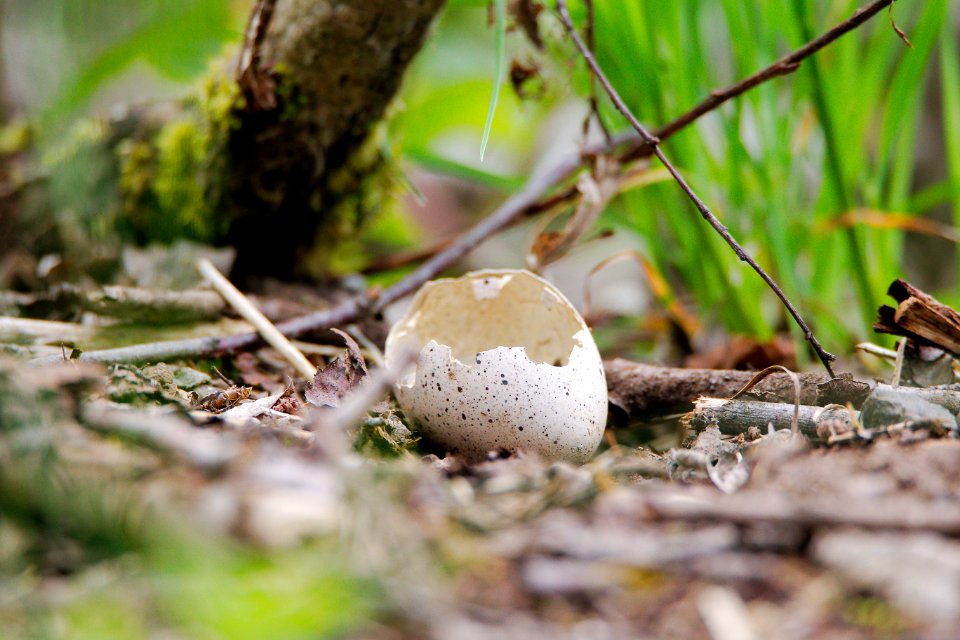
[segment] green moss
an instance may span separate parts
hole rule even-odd
[[[228,145],[231,131],[240,124],[235,111],[243,105],[241,93],[229,73],[215,68],[199,85],[193,96],[183,101],[172,119],[168,111],[155,112],[147,109],[120,123],[87,117],[73,124],[63,137],[39,141],[36,160],[48,177],[43,197],[30,200],[25,218],[35,222],[36,228],[55,227],[57,243],[42,250],[63,253],[70,268],[87,273],[98,264],[106,276],[124,243],[170,242],[185,238],[209,243],[221,239],[230,223],[226,197],[230,179]],[[23,135],[3,134],[3,145],[18,146]]]
[[[29,148],[33,137],[33,132],[31,127],[25,119],[15,119],[8,123],[0,126],[0,156],[9,155],[25,151]]]
[[[102,119],[86,119],[75,123],[63,137],[55,141],[45,141],[38,151],[40,167],[49,175],[44,200],[35,204],[36,210],[31,209],[28,214],[36,220],[52,219],[57,229],[63,252],[68,259],[85,265],[103,254],[98,245],[104,240],[114,236],[118,210],[118,198],[115,167],[110,148],[110,128]]]
[[[288,65],[282,62],[277,62],[271,69],[272,77],[275,83],[275,94],[281,109],[281,121],[289,122],[297,119],[301,112],[307,105],[307,99],[297,84]]]
[[[361,424],[354,439],[354,448],[368,456],[377,456],[387,458],[396,458],[414,450],[419,439],[406,426],[393,410],[389,410],[377,417],[371,417]]]
[[[165,123],[147,140],[126,140],[116,146],[120,177],[119,183],[124,221],[136,240],[168,242],[182,238],[208,242],[216,240],[224,234],[229,224],[224,200],[228,183],[227,146],[231,130],[240,125],[235,112],[243,103],[237,83],[218,69],[205,78],[192,98],[186,100],[178,117]]]
[[[309,272],[315,275],[354,273],[364,266],[370,251],[371,239],[368,234],[384,216],[389,207],[389,191],[392,180],[393,162],[384,151],[387,145],[385,126],[381,124],[373,129],[364,141],[357,146],[344,164],[328,177],[325,192],[327,203],[324,211],[325,220],[318,230],[314,247],[306,259]]]
[[[158,222],[170,223],[171,227],[160,231],[159,239],[169,240],[182,234],[194,239],[208,240],[212,234],[212,211],[204,196],[203,180],[199,179],[208,149],[209,139],[195,121],[185,120],[168,124],[157,135],[154,142],[157,154],[156,171],[152,185],[159,210],[163,215]]]
[[[43,149],[40,159],[41,164],[46,168],[55,169],[91,148],[105,143],[109,132],[109,128],[104,120],[97,118],[82,119],[72,126],[63,138]]]
[[[911,621],[886,601],[878,597],[867,595],[851,597],[846,603],[843,613],[844,618],[856,626],[871,629],[882,637],[901,637],[911,627]]]

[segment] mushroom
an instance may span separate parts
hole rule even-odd
[[[552,284],[525,270],[484,270],[458,278],[430,281],[419,290],[405,316],[391,328],[384,353],[388,364],[407,352],[418,353],[416,361],[405,371],[395,386],[397,400],[407,417],[419,425],[423,437],[470,461],[484,460],[490,451],[532,451],[548,459],[584,462],[595,452],[605,428],[608,400],[602,360],[586,323],[567,299]]]

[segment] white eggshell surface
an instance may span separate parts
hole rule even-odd
[[[417,360],[396,385],[396,398],[407,416],[417,422],[425,438],[469,460],[483,460],[489,452],[499,450],[535,452],[547,458],[583,462],[595,452],[604,431],[607,412],[607,391],[601,358],[587,326],[571,304],[551,284],[527,271],[492,270],[471,273],[458,279],[446,279],[430,282],[419,291],[405,317],[393,327],[386,342],[387,363],[409,350],[418,353]]]

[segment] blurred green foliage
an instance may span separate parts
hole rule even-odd
[[[707,116],[665,143],[664,148],[735,236],[767,267],[833,345],[864,337],[882,292],[892,279],[902,274],[902,232],[896,229],[829,229],[828,223],[853,208],[923,214],[910,206],[914,190],[919,127],[925,110],[925,85],[936,70],[931,61],[937,41],[952,43],[957,36],[948,26],[946,0],[896,4],[895,15],[914,45],[911,50],[896,36],[885,13],[808,60],[792,75],[762,85]],[[732,84],[850,16],[860,2],[808,2],[756,3],[747,12],[739,2],[623,3],[596,1],[598,59],[629,105],[645,123],[663,124],[703,98],[710,90]],[[610,210],[624,228],[640,233],[661,272],[676,274],[701,310],[716,310],[730,329],[765,336],[782,323],[782,314],[759,279],[748,273],[703,223],[674,184],[663,184],[625,195]],[[622,121],[605,107],[605,119],[618,129]]]
[[[45,15],[54,31],[59,31],[71,68],[43,112],[48,125],[63,120],[73,113],[109,82],[138,62],[144,63],[161,77],[180,83],[188,83],[205,71],[209,60],[221,52],[225,44],[239,40],[242,13],[232,9],[230,3],[223,0],[142,0],[120,3],[91,0],[61,0],[51,3],[38,3],[29,10],[34,15]]]
[[[667,141],[663,149],[741,243],[767,268],[813,323],[823,341],[842,352],[865,337],[888,282],[903,275],[905,258],[903,225],[882,214],[921,216],[950,202],[960,223],[960,84],[956,40],[947,0],[897,3],[891,16],[885,12],[804,62],[795,73],[764,84],[706,116]],[[853,14],[863,1],[756,3],[747,8],[736,2],[594,0],[596,53],[602,67],[639,119],[652,128],[669,122],[717,88],[727,86],[769,64]],[[472,129],[479,138],[489,83],[495,78],[495,48],[487,2],[453,1],[406,90],[407,109],[394,124],[412,161],[470,180],[472,171],[487,171],[475,181],[492,185],[522,176],[533,159],[529,154],[551,109],[571,99],[587,97],[589,79],[571,46],[564,41],[550,6],[538,21],[550,44],[539,61],[552,88],[541,102],[518,101],[511,91],[502,96],[489,146],[496,153],[522,159],[507,171],[486,168],[465,154],[453,157],[442,142],[455,130]],[[661,182],[623,194],[611,204],[604,220],[629,235],[708,323],[721,322],[728,330],[765,337],[791,326],[773,296],[707,226],[674,183]],[[935,183],[918,173],[920,157],[932,140],[943,139],[942,159],[949,169],[946,179]],[[521,30],[511,23],[506,54],[524,62],[531,56]],[[610,130],[625,131],[626,122],[601,95],[601,116]],[[870,226],[849,219],[860,209],[880,214]],[[586,14],[583,2],[572,1],[571,11],[582,30]],[[911,49],[894,33],[893,19],[913,43]],[[935,292],[947,301],[960,300],[952,290]],[[942,124],[929,116],[941,109]]]

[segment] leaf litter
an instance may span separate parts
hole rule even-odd
[[[187,629],[200,614],[167,594],[160,578],[148,578],[165,552],[220,558],[216,570],[201,562],[179,574],[184,586],[230,573],[254,554],[267,554],[283,571],[280,581],[333,588],[354,603],[344,609],[340,637],[372,638],[605,637],[711,638],[736,631],[759,637],[950,637],[960,620],[956,589],[960,581],[960,456],[953,388],[888,390],[877,384],[865,402],[859,387],[852,420],[805,436],[789,432],[790,403],[781,432],[758,423],[734,436],[710,425],[665,455],[623,445],[603,451],[581,467],[518,452],[471,465],[430,446],[390,400],[375,404],[357,426],[343,429],[322,418],[358,388],[369,371],[355,341],[340,333],[347,350],[320,369],[309,386],[289,385],[282,363],[266,349],[225,359],[215,365],[256,385],[234,387],[202,363],[97,366],[71,362],[30,366],[13,359],[0,360],[0,566],[0,619],[16,638],[65,607],[60,593],[83,602],[95,595],[142,616],[150,634]],[[282,558],[313,568],[321,557],[327,568],[306,578]],[[841,426],[854,437],[839,438]]]

